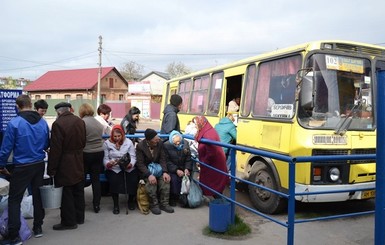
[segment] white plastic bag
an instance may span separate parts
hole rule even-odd
[[[190,180],[188,176],[184,175],[182,179],[181,188],[181,190],[180,194],[185,194],[189,193],[190,185]]]
[[[32,195],[28,195],[30,196],[24,196],[21,203],[21,214],[24,218],[29,219],[29,218],[33,218],[33,209],[34,211],[33,204]]]

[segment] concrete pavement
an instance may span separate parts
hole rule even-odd
[[[60,245],[77,244],[85,245],[126,244],[144,245],[149,244],[173,244],[196,245],[235,244],[239,245],[254,244],[286,244],[287,229],[275,223],[245,211],[237,210],[237,212],[252,229],[252,234],[241,239],[230,240],[206,236],[202,234],[203,229],[209,225],[209,207],[204,205],[196,209],[175,208],[175,213],[169,214],[164,212],[160,215],[144,215],[137,209],[126,215],[124,206],[125,196],[120,196],[120,204],[121,213],[117,215],[112,214],[112,202],[111,197],[102,197],[100,213],[96,214],[92,209],[92,201],[91,187],[86,187],[86,222],[75,230],[59,231],[53,231],[52,226],[60,221],[59,209],[46,210],[46,216],[43,227],[44,236],[40,238],[32,238],[24,243],[29,245],[46,244]],[[374,243],[374,215],[360,217],[348,218],[330,221],[323,221],[301,224],[297,224],[295,228],[295,244],[305,245],[310,244],[314,245],[349,244],[365,245]],[[30,227],[32,227],[32,220],[28,220]]]

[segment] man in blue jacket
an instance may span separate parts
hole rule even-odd
[[[34,216],[33,229],[35,237],[41,237],[43,220],[45,215],[41,199],[39,187],[43,185],[43,178],[45,166],[44,160],[45,156],[45,152],[49,146],[49,128],[47,123],[37,112],[32,110],[32,103],[30,97],[26,95],[20,95],[16,100],[16,104],[19,112],[18,116],[14,118],[8,123],[4,136],[0,152],[0,171],[1,173],[10,175],[10,183],[8,205],[8,236],[2,244],[23,244],[19,236],[19,232],[21,224],[20,219],[20,208],[22,199],[27,187],[31,185],[33,198]],[[7,165],[7,161],[12,151],[13,152],[12,165]]]
[[[219,123],[215,125],[215,129],[217,132],[219,136],[222,143],[233,144],[235,144],[237,135],[236,127],[234,123],[234,117],[232,113],[233,112],[228,112],[226,117],[222,118],[219,122]],[[231,164],[231,160],[229,156],[229,148],[225,147],[223,147],[226,157],[226,162],[228,170],[230,171]]]

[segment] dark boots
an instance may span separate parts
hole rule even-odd
[[[113,209],[113,214],[117,214],[116,215],[120,213],[119,204],[119,194],[117,193],[113,193],[111,194],[113,201],[114,206]]]
[[[157,215],[161,214],[161,209],[160,211],[158,200],[156,196],[157,195],[149,195],[150,206],[150,210],[153,214]]]

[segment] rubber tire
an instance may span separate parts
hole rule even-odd
[[[274,214],[282,212],[287,206],[287,199],[278,195],[254,186],[249,185],[249,195],[252,203],[257,210],[267,214]],[[271,170],[265,163],[258,161],[253,164],[250,174],[249,181],[274,190],[278,191],[278,187],[277,182]]]

